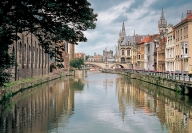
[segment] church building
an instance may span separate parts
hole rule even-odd
[[[137,60],[138,56],[137,49],[137,45],[142,39],[146,37],[146,35],[141,35],[135,34],[135,30],[133,36],[126,36],[126,34],[124,22],[123,21],[122,28],[121,30],[120,30],[118,42],[117,51],[118,51],[117,54],[117,62],[124,63],[128,64],[127,65],[127,68],[135,68],[137,65]]]

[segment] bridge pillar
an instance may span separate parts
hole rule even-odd
[[[188,94],[189,92],[189,88],[185,86],[184,89],[184,94]]]

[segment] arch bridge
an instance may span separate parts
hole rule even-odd
[[[84,62],[85,65],[92,65],[100,67],[102,69],[111,68],[119,66],[122,68],[128,68],[128,65],[129,67],[131,63],[127,63],[113,62]]]

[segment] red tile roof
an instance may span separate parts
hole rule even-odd
[[[192,20],[192,14],[189,15],[184,19],[181,21]]]
[[[144,36],[138,35],[135,36],[135,41],[136,43],[140,43],[142,39]]]
[[[159,37],[159,34],[153,34],[155,35],[150,35],[146,37],[139,43],[137,44],[140,45],[148,42],[152,42]]]

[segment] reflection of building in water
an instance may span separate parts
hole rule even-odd
[[[107,89],[111,87],[113,87],[113,80],[115,79],[105,79],[103,82],[103,86],[106,91],[107,94]]]
[[[119,79],[117,80],[118,92],[118,97],[119,109],[122,113],[122,118],[124,122],[124,118],[126,109],[126,104],[129,103],[129,98],[131,98],[127,96],[130,96],[130,85],[126,84],[125,80],[121,79]]]
[[[126,113],[127,104],[128,105],[134,104],[133,105],[133,114],[135,114],[138,112],[142,112],[154,116],[158,118],[161,125],[162,131],[167,130],[163,128],[167,128],[168,132],[169,133],[192,133],[192,119],[189,119],[189,113],[186,113],[187,111],[184,106],[182,110],[178,103],[174,102],[167,102],[168,100],[165,102],[166,98],[159,95],[153,97],[153,96],[148,94],[144,91],[135,87],[135,86],[126,83],[126,79],[119,79],[117,82],[118,93],[118,97],[119,109],[122,113],[122,117],[123,121]]]
[[[175,133],[179,132],[184,133],[191,133],[192,131],[192,121],[190,118],[189,120],[189,115],[188,113],[184,113],[180,111],[177,109],[176,108],[175,104],[176,104],[175,102],[171,102],[169,105],[165,105],[166,121],[167,128],[169,132],[170,133]]]
[[[33,132],[36,133],[48,131],[46,130],[50,128],[49,126],[56,121],[57,121],[58,117],[62,114],[66,115],[69,114],[71,115],[73,110],[74,104],[74,92],[71,92],[69,86],[68,82],[63,81],[65,82],[51,82],[41,87],[35,88],[30,89],[20,93],[15,97],[22,97],[12,109],[12,110],[7,113],[8,114],[0,113],[2,114],[0,117],[0,132],[7,130],[10,132],[18,132],[29,133]],[[67,123],[68,119],[68,117],[66,117],[66,121],[63,123]],[[4,125],[1,124],[4,120]],[[12,103],[14,103],[15,99],[13,100]]]
[[[164,128],[165,120],[165,103],[161,102],[163,101],[157,100],[157,110],[156,114],[159,119],[162,129]]]

